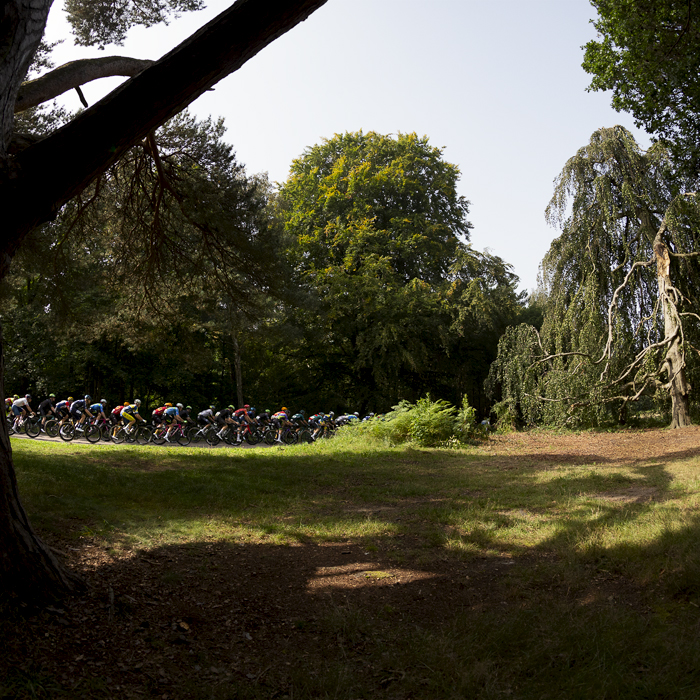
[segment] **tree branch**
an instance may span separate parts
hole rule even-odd
[[[150,132],[181,111],[221,79],[236,70],[270,43],[308,17],[327,1],[323,0],[239,0],[171,52],[46,138],[22,151],[13,162],[11,176],[0,178],[0,209],[3,213],[3,231],[6,236],[0,248],[0,279],[5,275],[12,257],[27,233],[40,224],[53,218],[63,205],[82,191],[95,178]],[[55,168],[51,164],[60,164],[60,177]]]
[[[134,77],[153,64],[153,60],[144,60],[127,57],[112,56],[92,59],[85,59],[73,61],[65,64],[34,80],[28,81],[22,84],[14,107],[15,114],[43,103],[71,90],[98,79],[117,76]]]

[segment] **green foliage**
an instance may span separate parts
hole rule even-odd
[[[466,392],[474,403],[480,398],[480,387],[501,331],[519,311],[521,302],[515,291],[516,278],[502,260],[469,248],[468,202],[457,194],[458,168],[442,160],[442,152],[414,134],[399,134],[396,138],[361,132],[339,135],[309,149],[292,165],[290,179],[281,187],[282,215],[291,240],[289,255],[310,301],[294,315],[293,323],[316,332],[304,336],[303,350],[307,358],[320,346],[323,354],[315,363],[322,376],[332,375],[353,404],[377,411],[402,400],[413,401],[427,391],[456,400]]]
[[[85,46],[97,46],[102,49],[107,44],[123,44],[128,30],[134,26],[150,27],[160,23],[167,23],[170,13],[176,16],[181,12],[198,10],[204,7],[202,0],[126,0],[65,0],[65,10],[68,20],[72,27],[76,43]]]
[[[683,360],[691,377],[698,371],[689,347],[697,347],[699,330],[692,310],[697,308],[700,271],[695,255],[700,211],[696,196],[683,194],[667,151],[659,144],[644,153],[622,126],[595,131],[589,143],[565,164],[546,214],[550,222],[561,227],[561,235],[554,240],[542,264],[544,318],[539,335],[530,325],[509,329],[500,340],[497,360],[492,366],[487,386],[494,400],[503,402],[506,420],[522,424],[552,424],[574,426],[593,426],[628,420],[629,402],[654,397],[657,410],[665,410],[671,387],[663,381],[669,355],[668,308],[660,302],[661,287],[658,283],[655,250],[670,249],[669,279],[674,280],[677,308],[688,309],[681,332],[689,345]]]
[[[695,175],[700,171],[700,131],[698,119],[700,112],[700,26],[697,4],[683,0],[591,0],[600,17],[594,24],[600,38],[586,44],[583,68],[593,76],[590,90],[612,90],[612,103],[615,110],[631,112],[638,125],[672,145],[674,152],[688,171]]]
[[[393,407],[393,411],[351,428],[394,445],[408,443],[424,447],[444,446],[451,441],[462,443],[475,438],[477,434],[475,409],[469,406],[466,396],[459,411],[445,400],[432,401],[429,396],[420,399],[414,404],[404,401]]]

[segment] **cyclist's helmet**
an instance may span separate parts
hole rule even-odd
[[[249,407],[248,412],[250,415],[254,415],[256,411],[256,408],[254,407]]]
[[[354,416],[359,417],[359,412],[355,411],[353,415],[356,415]]]
[[[186,408],[188,410],[192,410],[192,407],[188,405]]]
[[[91,396],[86,394],[84,397],[84,400],[87,402],[91,401]]]
[[[7,404],[11,404],[13,401],[14,400],[10,397],[9,397],[5,399],[5,401]]]
[[[228,405],[227,409],[235,410],[235,407],[232,405]]]
[[[49,396],[49,398],[56,398],[55,394],[54,393],[50,393]]]
[[[100,402],[102,405],[106,405],[107,403],[108,402],[104,399],[101,399]]]
[[[123,405],[125,407],[127,407],[131,405],[129,401],[125,401]]]
[[[166,407],[172,407],[173,405],[172,403],[168,402],[163,405]]]
[[[250,405],[246,404],[244,406],[245,409],[249,409],[250,407]]]
[[[141,400],[139,399],[135,399],[134,404],[134,405],[139,406],[141,404]]]
[[[299,414],[303,417],[305,416],[305,412],[303,409],[299,411]]]
[[[214,405],[210,405],[209,408],[209,409],[213,411],[217,409],[216,408]]]
[[[177,403],[177,405],[176,405],[178,409],[182,409],[183,408],[183,404],[181,403]]]
[[[287,412],[289,409],[286,407],[282,407],[282,409],[281,410],[285,412]]]
[[[332,411],[328,414],[330,418],[334,418],[335,414],[333,411]]]
[[[26,394],[24,399],[31,400],[31,398],[32,398],[30,394]]]
[[[69,396],[66,401],[68,402],[72,402],[74,400],[72,396]]]

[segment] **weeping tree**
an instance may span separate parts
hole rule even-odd
[[[665,148],[658,143],[645,153],[627,130],[618,126],[596,131],[587,145],[568,161],[555,183],[555,192],[546,212],[547,219],[562,229],[542,262],[542,282],[547,298],[541,335],[522,330],[517,342],[510,336],[504,341],[490,375],[491,387],[500,386],[505,401],[525,400],[530,416],[549,423],[580,422],[599,424],[613,417],[624,422],[629,404],[644,399],[671,406],[672,428],[690,425],[690,376],[698,345],[697,291],[700,287],[700,268],[697,261],[700,202],[695,192],[687,192]]]

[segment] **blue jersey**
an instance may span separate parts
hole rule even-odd
[[[90,411],[94,413],[99,413],[103,411],[103,405],[100,403],[96,403],[90,406]]]
[[[168,407],[164,412],[165,415],[169,417],[179,416],[179,410],[177,407],[173,406],[174,407]]]

